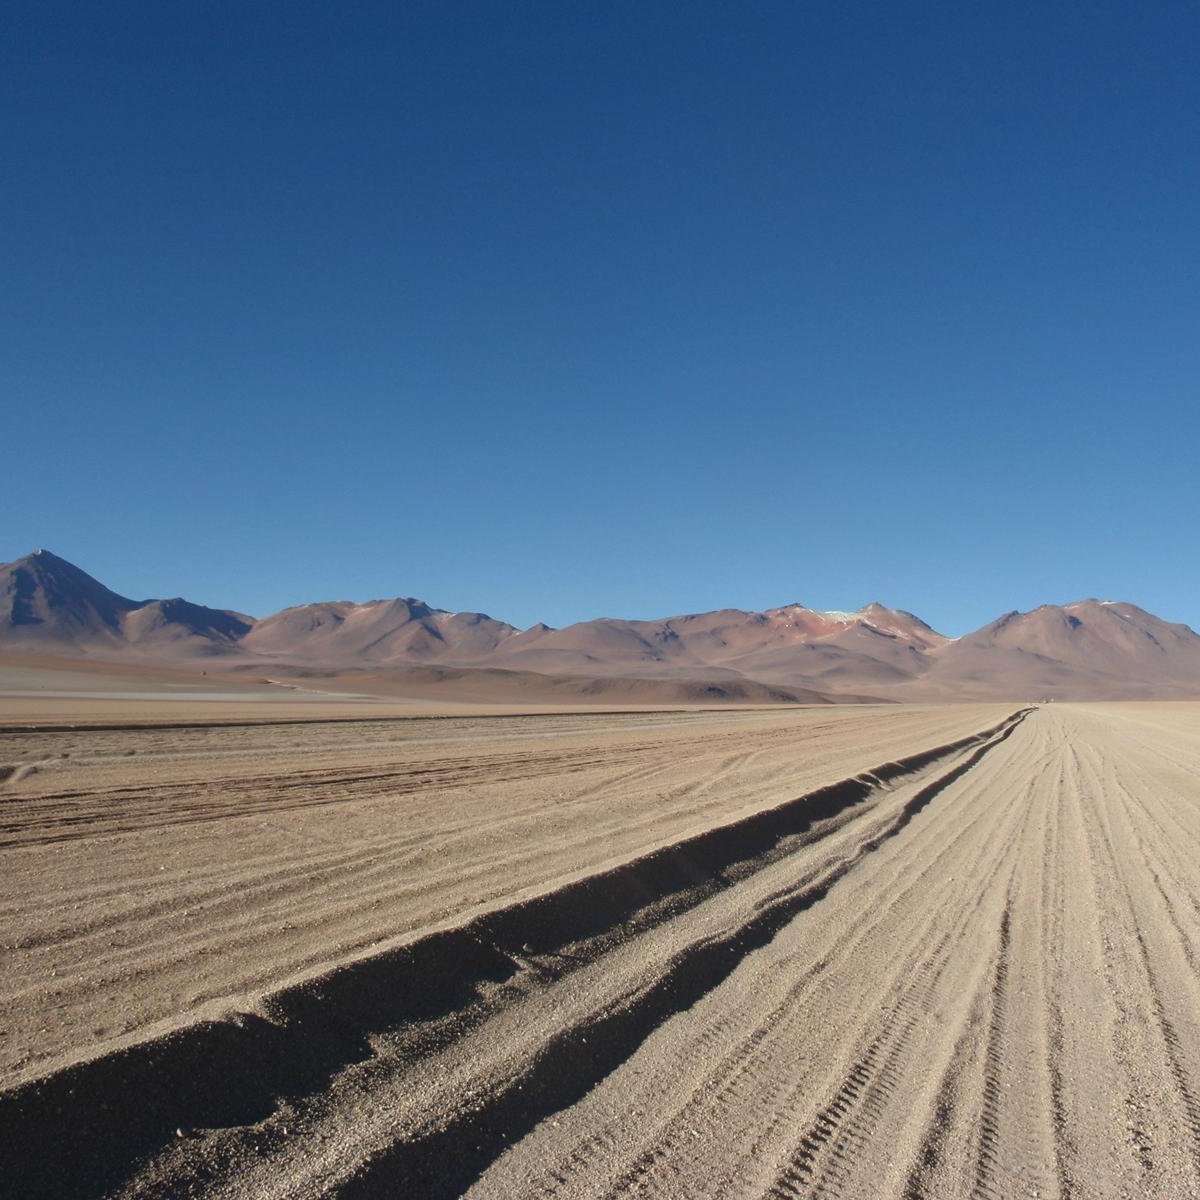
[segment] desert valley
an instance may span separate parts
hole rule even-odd
[[[0,587],[0,1200],[1197,1200],[1200,1196],[1200,475],[1200,288],[1196,274],[1200,5],[328,3],[18,4],[0,36],[4,258]]]
[[[958,640],[877,603],[850,614],[784,607],[520,630],[478,613],[446,613],[414,599],[306,604],[260,619],[179,600],[131,601],[44,550],[0,568],[0,963],[0,1194],[16,1197],[770,1197],[1186,1196],[1200,1192],[1200,637],[1127,603],[1090,600],[1010,614]]]

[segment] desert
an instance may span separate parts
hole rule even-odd
[[[0,370],[0,1200],[1200,1200],[1200,286],[1197,230],[1200,4],[445,2],[17,3],[0,35],[3,270]]]
[[[0,1114],[3,1194],[23,1197],[776,1196],[914,1197],[1187,1195],[1200,1188],[1198,1008],[1200,700],[1093,698],[1188,692],[1200,637],[1124,603],[1090,601],[1011,615],[959,640],[877,604],[849,614],[790,607],[568,629],[569,659],[518,670],[495,666],[495,648],[521,636],[411,600],[285,610],[286,640],[243,644],[272,623],[175,601],[131,602],[58,557],[41,552],[0,568],[6,603],[0,635]],[[830,688],[833,681],[881,688],[876,698]]]
[[[2,840],[4,892],[3,1059],[4,1192],[16,1196],[618,1196],[1188,1195],[1200,1185],[1196,1151],[1197,867],[1198,703],[862,705],[476,716],[279,716],[248,723],[215,700],[207,722],[149,722],[117,707],[107,723],[6,729]]]

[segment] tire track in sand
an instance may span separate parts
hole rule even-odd
[[[739,892],[724,875],[728,867],[747,861],[773,862],[794,850],[787,838],[821,828],[840,829],[842,813],[857,811],[870,819],[877,801],[892,793],[857,777],[686,841],[596,876],[415,944],[396,957],[381,956],[268,1001],[266,1021],[254,1015],[183,1032],[166,1052],[155,1046],[143,1061],[139,1050],[98,1060],[0,1096],[2,1114],[32,1147],[45,1144],[45,1153],[30,1153],[19,1177],[23,1195],[59,1195],[61,1175],[109,1180],[179,1126],[233,1128],[277,1110],[280,1096],[318,1095],[343,1066],[374,1058],[373,1031],[438,1016],[438,1004],[469,1008],[472,992],[500,997],[554,985],[564,973],[563,961],[604,953],[613,929],[627,928],[638,938],[710,896]],[[849,856],[832,863],[816,882],[766,897],[733,927],[678,950],[614,1010],[608,1006],[559,1031],[508,1087],[493,1091],[484,1104],[381,1156],[370,1171],[358,1173],[353,1194],[363,1194],[373,1175],[409,1177],[449,1158],[460,1171],[477,1170],[506,1143],[529,1094],[538,1091],[561,1105],[617,1064],[664,1018],[700,997],[796,913],[821,901],[835,883],[909,823],[940,790],[1011,733],[1024,710],[993,730],[874,769],[873,778],[900,780],[908,772],[932,777]],[[407,971],[442,982],[414,1008],[392,1000],[381,1011],[367,993]],[[158,1098],[146,1112],[107,1109],[103,1122],[81,1113],[89,1097],[140,1087]],[[50,1149],[63,1136],[64,1124],[72,1127],[76,1155],[68,1162]],[[642,916],[627,908],[657,891],[669,904]],[[596,942],[594,951],[564,953],[582,937]],[[453,961],[476,976],[444,976]]]

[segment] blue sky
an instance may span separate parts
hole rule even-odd
[[[1125,599],[1200,627],[1197,446],[1200,433],[1200,6],[1180,4],[644,3],[66,4],[7,5],[0,61],[5,183],[0,190],[0,380],[5,450],[0,485],[0,559],[46,545],[129,595],[176,595],[260,614],[306,600],[416,594],[448,609],[479,608],[518,624],[800,602],[845,609],[879,598],[956,635],[1011,609],[1090,596]]]

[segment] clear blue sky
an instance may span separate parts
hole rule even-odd
[[[258,614],[305,600],[415,594],[443,607],[481,609],[519,624],[800,602],[846,609],[879,598],[959,634],[1011,609],[1090,596],[1125,599],[1200,627],[1200,5],[1189,3],[692,3],[42,3],[5,4],[0,54],[4,166],[0,202],[0,395],[4,404],[0,560],[45,545],[130,595],[181,595]]]

